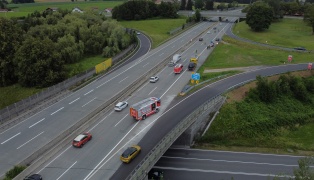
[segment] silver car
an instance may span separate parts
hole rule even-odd
[[[128,103],[125,101],[121,102],[118,102],[115,107],[114,110],[117,111],[121,111],[128,106]]]
[[[152,77],[150,77],[150,82],[154,83],[158,81],[160,79],[156,76]]]

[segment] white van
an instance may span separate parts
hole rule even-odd
[[[181,60],[181,55],[180,54],[176,54],[172,57],[174,58],[168,63],[168,66],[174,66],[177,62]]]

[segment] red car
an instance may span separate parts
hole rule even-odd
[[[79,135],[73,140],[72,145],[75,147],[80,147],[80,148],[86,143],[92,139],[92,135],[90,133],[86,132],[87,133],[83,133]]]

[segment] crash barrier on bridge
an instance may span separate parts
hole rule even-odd
[[[182,146],[189,147],[193,145],[195,140],[201,137],[204,132],[208,129],[210,123],[213,121],[214,118],[215,117],[211,118],[211,114],[215,112],[218,112],[221,107],[225,102],[226,99],[227,98],[222,96],[222,99],[215,104],[214,104],[212,108],[207,109],[207,112],[203,112],[203,114],[199,115],[191,126],[187,128],[187,130],[182,133],[173,144],[175,146]]]
[[[55,138],[42,147],[38,149],[29,156],[19,163],[18,165],[28,166],[24,171],[14,178],[14,180],[19,180],[32,173],[36,169],[43,165],[46,162],[54,157],[56,153],[67,147],[78,134],[87,130],[90,124],[94,123],[101,118],[103,114],[108,112],[112,110],[115,104],[119,101],[128,97],[145,83],[147,82],[150,77],[157,73],[165,67],[171,59],[173,55],[182,51],[186,46],[190,46],[192,44],[188,43],[184,45],[172,54],[150,69],[144,74],[136,79],[133,83],[126,87],[115,95],[110,99],[78,121],[68,129],[64,131]]]
[[[166,151],[181,134],[196,121],[199,116],[210,111],[214,111],[216,109],[217,105],[217,104],[221,104],[224,100],[225,98],[219,95],[207,101],[202,105],[200,106],[184,119],[178,124],[169,132],[167,134],[164,138],[157,143],[157,144],[144,158],[131,173],[127,178],[129,180],[142,180],[146,178],[147,174],[154,165]]]
[[[5,122],[10,119],[18,116],[33,108],[46,100],[51,97],[56,95],[61,92],[83,81],[92,77],[95,73],[95,67],[88,70],[63,81],[40,92],[28,97],[5,108],[0,110],[0,130],[11,126],[19,122],[27,116],[31,115],[42,109],[42,107],[39,107],[38,110],[34,110],[23,116],[13,120],[9,122]],[[133,44],[116,56],[112,58],[112,64],[117,63],[126,57],[132,52],[136,49],[137,45]],[[49,103],[52,104],[56,102],[54,101]]]

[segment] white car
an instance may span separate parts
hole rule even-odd
[[[208,31],[207,34],[210,34],[212,32]]]
[[[142,33],[138,32],[135,34],[139,35]]]
[[[153,76],[155,77],[150,77],[150,80],[149,81],[153,83],[157,82],[159,79],[157,76]]]
[[[115,106],[114,110],[117,111],[121,111],[128,106],[128,103],[125,101],[121,102],[118,102]]]

